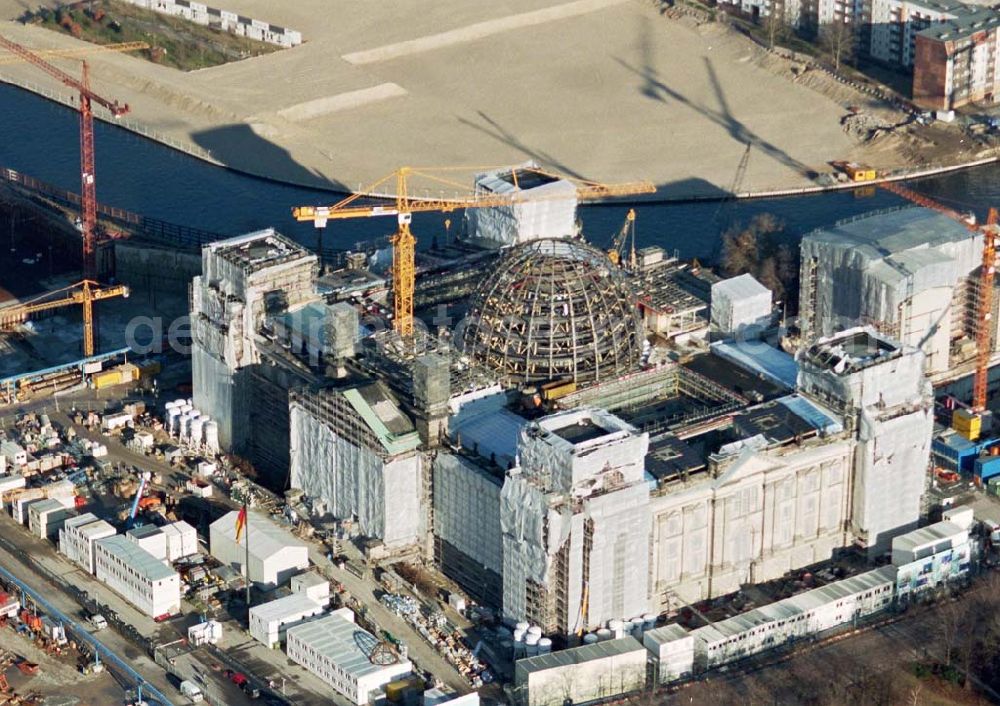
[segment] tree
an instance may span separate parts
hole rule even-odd
[[[836,18],[832,21],[821,26],[819,32],[819,45],[822,50],[827,53],[833,62],[835,71],[839,71],[842,63],[848,63],[853,60],[856,46],[856,41],[854,25],[847,17],[842,18]]]
[[[785,0],[772,0],[768,9],[768,13],[762,20],[761,24],[767,40],[769,48],[772,48],[786,37],[791,29],[794,22],[790,8],[786,5]]]

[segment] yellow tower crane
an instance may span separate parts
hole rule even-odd
[[[102,287],[94,280],[84,280],[68,287],[41,295],[29,301],[13,306],[0,308],[0,331],[9,330],[26,320],[31,314],[39,312],[72,305],[83,305],[83,351],[85,358],[95,355],[95,342],[93,315],[93,304],[98,301],[119,296],[128,298],[129,292],[128,287],[121,285]],[[48,298],[66,291],[66,295],[56,299]]]
[[[488,167],[420,168],[402,167],[333,205],[324,207],[306,206],[292,208],[292,214],[297,221],[312,221],[317,228],[324,228],[329,220],[387,216],[397,216],[398,229],[392,239],[393,259],[394,329],[401,337],[413,336],[413,318],[415,279],[415,253],[416,239],[410,229],[413,212],[451,212],[459,209],[493,207],[545,200],[568,198],[575,194],[562,193],[542,196],[532,196],[528,193],[498,194],[490,192],[469,194],[469,186],[445,177],[442,173],[486,171],[498,169]],[[647,181],[617,184],[607,184],[563,177],[533,166],[511,168],[510,173],[516,187],[520,178],[531,175],[570,181],[576,185],[575,197],[579,200],[593,200],[611,197],[655,193],[655,186]],[[414,176],[429,180],[437,189],[446,187],[461,195],[450,198],[414,196],[410,182]],[[379,196],[392,182],[396,188],[393,196]]]
[[[611,245],[607,251],[607,255],[613,264],[618,266],[622,266],[625,244],[628,240],[630,244],[628,267],[634,270],[637,264],[637,257],[635,245],[635,229],[636,213],[634,209],[629,209],[626,215],[625,221],[618,233],[614,237]]]

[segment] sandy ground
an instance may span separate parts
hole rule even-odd
[[[606,181],[650,179],[675,195],[729,188],[747,141],[754,144],[742,189],[754,190],[807,184],[806,171],[829,171],[828,160],[865,157],[865,151],[839,127],[844,106],[764,65],[766,54],[722,26],[661,17],[650,0],[503,0],[487,3],[451,0],[356,4],[340,0],[218,0],[218,6],[302,31],[307,41],[295,49],[187,74],[124,55],[100,55],[91,58],[93,82],[98,91],[131,104],[133,118],[172,138],[200,146],[227,165],[296,182],[357,188],[403,165],[491,165],[533,159],[570,174]],[[78,41],[42,29],[0,21],[0,33],[33,48],[76,46]],[[30,65],[0,66],[0,75],[17,77],[65,93],[64,89]],[[22,13],[28,0],[0,0],[0,18],[13,18]],[[890,150],[875,167],[898,167]]]

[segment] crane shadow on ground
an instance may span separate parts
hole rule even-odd
[[[641,80],[638,92],[651,100],[667,104],[672,101],[691,109],[709,119],[712,123],[725,129],[736,142],[743,144],[752,143],[754,147],[784,165],[805,176],[813,176],[813,170],[770,141],[764,139],[734,115],[711,60],[707,57],[703,57],[707,80],[715,95],[718,106],[714,108],[696,103],[667,84],[654,62],[648,21],[640,23],[637,40],[638,66],[620,57],[613,57],[618,64]]]
[[[253,175],[299,184],[315,188],[350,193],[351,189],[343,183],[326,176],[297,162],[286,149],[275,144],[257,133],[247,124],[230,124],[193,133],[191,137],[196,144],[210,153],[212,157],[227,167]]]
[[[461,123],[521,152],[527,157],[544,166],[554,168],[562,174],[579,179],[586,178],[549,153],[541,150],[536,150],[525,143],[511,132],[482,111],[476,111],[483,124],[459,116],[455,118]]]

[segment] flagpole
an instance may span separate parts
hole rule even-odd
[[[249,525],[249,517],[246,498],[244,499],[243,510],[245,521],[245,566],[246,603],[248,610],[248,625],[249,623],[249,611],[251,602],[250,593],[249,562],[250,558],[249,547],[249,536],[250,532]]]

